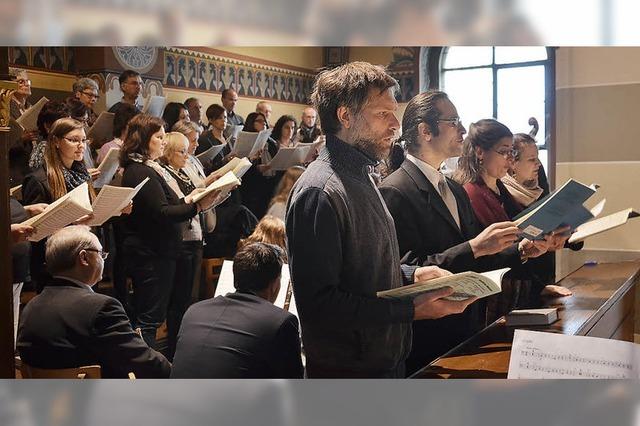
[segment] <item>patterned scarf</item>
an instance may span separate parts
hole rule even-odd
[[[62,167],[62,172],[65,180],[66,188],[68,192],[74,189],[80,185],[85,182],[90,181],[91,177],[86,167],[83,162],[79,161],[74,161],[70,169],[65,168],[67,167]]]

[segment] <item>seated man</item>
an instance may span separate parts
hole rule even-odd
[[[100,364],[103,378],[126,378],[129,372],[133,372],[139,378],[168,378],[171,365],[163,355],[151,349],[133,329],[121,303],[112,297],[96,293],[90,288],[101,279],[106,255],[97,237],[85,226],[71,226],[59,230],[48,239],[46,246],[46,265],[53,278],[39,295],[32,299],[26,306],[20,318],[17,347],[23,361],[34,367],[50,369],[59,369]]]
[[[197,303],[191,306],[183,318],[172,370],[171,378],[302,378],[303,372],[297,317],[273,305],[279,291],[284,252],[274,245],[263,243],[253,243],[239,250],[234,259],[233,270],[236,292]]]

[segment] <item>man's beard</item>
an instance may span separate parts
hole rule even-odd
[[[390,150],[385,147],[383,147],[370,139],[360,138],[355,141],[354,145],[358,150],[362,152],[370,158],[377,161],[381,161],[387,158],[390,154]]]

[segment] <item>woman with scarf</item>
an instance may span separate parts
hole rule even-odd
[[[146,114],[139,114],[130,121],[126,138],[121,151],[121,165],[124,169],[122,185],[126,187],[135,187],[147,178],[147,182],[136,195],[132,212],[124,221],[123,231],[124,237],[123,246],[126,262],[126,269],[132,280],[134,290],[135,324],[141,328],[144,340],[152,347],[156,346],[156,331],[166,318],[170,293],[174,285],[177,259],[180,253],[183,237],[182,228],[201,212],[211,208],[218,194],[214,192],[195,202],[192,197],[201,189],[196,189],[182,198],[166,183],[171,177],[165,168],[155,161],[162,156],[166,142],[163,120]]]
[[[500,179],[512,197],[523,210],[546,196],[545,191],[539,181],[542,167],[538,157],[538,148],[534,138],[528,134],[518,133],[513,136],[513,150],[511,163],[507,174]],[[553,280],[555,276],[555,263],[553,254],[549,252],[534,260],[529,267],[541,281],[548,282]],[[573,250],[580,250],[585,243],[568,244],[559,238],[557,242],[558,246],[553,248],[555,250],[560,249],[564,246]],[[564,295],[570,295],[571,291],[553,285],[554,289]]]
[[[71,118],[61,118],[53,123],[49,132],[44,150],[43,163],[24,179],[22,189],[23,204],[27,205],[39,203],[45,203],[50,204],[85,182],[88,184],[89,197],[92,202],[95,197],[95,192],[91,182],[91,176],[83,161],[84,153],[87,147],[87,141],[83,123]],[[34,244],[31,260],[31,266],[32,278],[36,284],[36,290],[41,290],[46,277],[44,262],[44,240]]]
[[[513,197],[500,179],[508,173],[513,155],[513,134],[504,124],[492,119],[484,119],[470,125],[469,132],[463,143],[463,152],[453,178],[463,186],[469,197],[475,214],[482,225],[486,227],[497,222],[510,221],[524,209]],[[531,265],[527,263],[517,270],[512,270],[507,276],[509,285],[503,287],[503,292],[497,297],[491,300],[487,319],[491,321],[517,307],[525,307],[536,302],[535,298],[543,292],[559,296],[567,295],[565,289],[557,286],[544,286],[549,283],[536,276],[536,268],[533,261]],[[524,245],[522,255],[527,258],[538,257],[548,251],[553,251],[562,246],[568,237],[563,234],[564,229],[559,229],[544,239]]]

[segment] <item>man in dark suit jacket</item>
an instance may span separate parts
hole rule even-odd
[[[39,295],[27,304],[20,318],[17,347],[23,361],[36,368],[59,369],[99,364],[102,370],[102,378],[126,378],[129,372],[133,372],[138,378],[168,378],[171,365],[163,355],[151,349],[132,328],[129,320],[120,302],[110,296],[94,293],[91,287],[101,279],[106,253],[95,235],[85,226],[70,226],[55,233],[47,240],[46,253],[47,267],[53,278]]]
[[[274,245],[263,243],[254,243],[239,250],[234,259],[233,270],[236,292],[197,303],[190,307],[183,318],[171,375],[172,378],[302,378],[303,372],[298,324],[297,317],[273,305],[280,288],[280,278],[284,255],[282,250]]]
[[[518,228],[511,222],[497,223],[483,230],[475,215],[469,199],[463,187],[451,179],[444,177],[439,171],[440,164],[447,158],[461,155],[463,136],[466,132],[459,120],[456,109],[444,92],[430,91],[418,95],[409,102],[402,119],[403,137],[407,144],[408,154],[401,167],[386,178],[379,189],[394,220],[401,254],[404,262],[422,265],[435,265],[455,273],[472,270],[479,272],[507,267],[514,267],[521,264],[520,248],[515,244]],[[464,313],[440,319],[415,322],[412,353],[407,361],[407,373],[415,371],[469,337],[484,326],[484,303],[480,301],[470,306]]]

